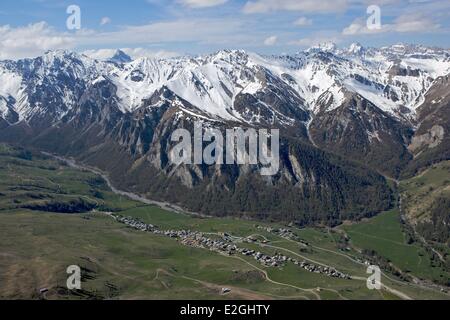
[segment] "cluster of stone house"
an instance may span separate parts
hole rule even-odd
[[[336,270],[336,269],[328,267],[313,264],[305,261],[301,261],[301,262],[295,259],[292,259],[292,262],[296,265],[310,272],[322,274],[326,275],[330,277],[345,279],[351,279],[351,276],[349,275]]]
[[[350,276],[331,268],[316,265],[303,261],[299,261],[293,258],[277,253],[272,256],[250,249],[237,247],[233,242],[232,237],[227,234],[223,234],[217,239],[212,239],[205,236],[202,232],[186,230],[160,230],[156,226],[142,222],[135,218],[129,217],[123,217],[118,215],[110,214],[113,218],[122,223],[137,230],[143,231],[178,239],[184,245],[199,248],[207,249],[229,255],[241,254],[242,256],[252,257],[261,264],[267,267],[280,267],[290,262],[310,272],[319,273],[332,277],[347,279],[351,278]],[[284,230],[280,232],[286,233]]]
[[[261,230],[263,230],[289,240],[293,240],[303,244],[303,245],[307,246],[310,244],[299,237],[289,229],[285,228],[279,228],[265,227],[257,225],[256,227]]]

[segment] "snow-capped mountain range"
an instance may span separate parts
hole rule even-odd
[[[334,44],[324,44],[293,55],[263,56],[242,51],[221,51],[205,56],[162,59],[140,58],[134,60],[119,50],[110,58],[100,61],[78,53],[54,50],[34,59],[0,62],[0,141],[17,144],[71,157],[107,172],[117,186],[151,198],[178,204],[193,211],[211,214],[238,214],[286,219],[285,214],[303,224],[319,221],[333,224],[343,220],[372,215],[390,207],[392,198],[385,177],[397,178],[405,174],[412,174],[432,163],[450,158],[450,51],[413,45],[398,45],[382,48],[365,48],[357,44],[339,50]],[[201,121],[220,130],[235,126],[279,128],[281,133],[280,156],[280,169],[277,175],[261,179],[258,166],[202,166],[175,166],[167,160],[172,145],[171,134],[177,128],[193,129],[193,121]]]
[[[82,54],[62,51],[47,52],[44,56],[33,59],[0,62],[0,115],[10,123],[30,119],[49,110],[58,121],[76,104],[82,91],[88,87],[100,81],[109,81],[116,86],[118,106],[123,113],[130,112],[142,107],[144,101],[164,86],[191,104],[194,109],[189,112],[214,119],[229,120],[257,124],[265,114],[262,109],[271,111],[271,117],[265,121],[274,122],[277,118],[285,124],[296,123],[292,116],[276,110],[262,99],[257,99],[258,108],[251,110],[246,107],[236,106],[236,100],[245,95],[257,96],[274,88],[292,92],[290,99],[296,100],[298,108],[313,115],[323,111],[331,111],[341,106],[347,93],[357,93],[382,110],[398,118],[414,119],[416,109],[423,103],[424,96],[436,78],[450,73],[450,51],[419,46],[397,45],[378,49],[368,48],[355,44],[345,49],[337,49],[334,45],[326,44],[293,55],[263,56],[242,51],[222,51],[206,56],[165,59],[140,58],[133,61],[120,50],[112,58],[105,61],[94,60]],[[55,106],[51,111],[44,104],[50,102]],[[52,92],[41,92],[47,89]]]

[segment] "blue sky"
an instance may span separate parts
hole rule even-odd
[[[131,0],[125,1],[89,0],[2,0],[0,10],[0,58],[19,58],[38,55],[53,49],[66,49],[79,51],[124,48],[134,54],[166,56],[181,54],[201,54],[223,49],[243,49],[266,54],[277,53],[292,53],[322,42],[332,41],[343,47],[355,41],[367,46],[381,46],[401,42],[438,46],[450,48],[450,0],[213,0]],[[66,10],[69,5],[78,5],[81,10],[81,30],[68,30],[66,26],[67,15]],[[367,29],[367,8],[374,4],[379,6],[381,13],[381,28],[374,30]]]

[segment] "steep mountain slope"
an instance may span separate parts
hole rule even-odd
[[[450,57],[448,51],[417,46],[400,45],[379,49],[363,48],[358,45],[352,45],[349,49],[337,50],[334,46],[318,47],[299,54],[295,57],[275,57],[271,68],[282,77],[289,74],[289,83],[306,97],[307,104],[314,114],[310,127],[312,140],[320,147],[369,164],[373,168],[393,177],[397,177],[411,157],[408,152],[407,148],[419,117],[418,112],[420,106],[428,105],[424,95],[433,87],[435,79],[450,72]]]
[[[311,136],[317,145],[324,149],[333,151],[346,157],[363,162],[385,174],[396,178],[411,158],[408,152],[407,147],[413,132],[407,125],[378,108],[371,102],[356,93],[347,93],[341,106],[331,111],[318,113],[310,127]]]
[[[347,49],[339,50],[332,46],[313,48],[295,55],[264,57],[239,51],[221,51],[208,56],[165,59],[142,58],[132,61],[120,51],[105,61],[94,60],[79,54],[61,51],[51,52],[35,59],[0,62],[0,140],[25,144],[78,159],[108,172],[116,184],[147,196],[178,203],[192,210],[220,215],[233,214],[291,220],[299,223],[322,222],[334,224],[343,220],[369,216],[390,206],[391,196],[385,180],[374,171],[397,177],[413,156],[419,159],[415,146],[421,134],[425,134],[436,125],[447,128],[448,123],[447,100],[435,98],[440,91],[448,92],[445,74],[450,70],[449,51],[413,46],[396,46],[374,50],[354,45]],[[280,171],[273,177],[260,177],[258,165],[209,166],[205,165],[175,166],[169,162],[169,152],[174,143],[169,139],[173,131],[182,127],[192,131],[194,121],[202,121],[205,127],[217,128],[223,132],[228,128],[281,128]]]
[[[409,149],[414,156],[414,160],[408,166],[402,175],[409,177],[432,164],[437,163],[441,161],[450,159],[450,92],[449,88],[450,84],[450,74],[436,79],[430,89],[424,97],[424,102],[418,109],[418,127],[412,140]]]
[[[450,161],[444,161],[433,165],[416,176],[412,178],[402,181],[400,188],[402,199],[402,210],[409,223],[415,227],[415,229],[429,241],[436,243],[443,243],[450,244],[450,217],[449,213],[450,195]]]
[[[183,110],[188,110],[191,106],[166,88],[155,94],[146,106],[124,116],[120,112],[113,94],[115,87],[108,81],[98,83],[84,94],[78,107],[60,122],[31,139],[31,144],[46,150],[73,157],[108,172],[116,185],[146,196],[183,205],[193,211],[218,215],[240,215],[249,217],[279,219],[294,221],[300,224],[319,222],[334,224],[346,219],[373,215],[381,208],[387,208],[390,204],[390,192],[382,177],[359,166],[318,150],[296,138],[284,137],[282,141],[280,170],[276,176],[263,178],[257,165],[248,166],[228,165],[209,166],[203,165],[175,166],[168,161],[170,151],[174,144],[169,138],[175,129],[184,128],[193,131],[193,120],[202,120],[201,118],[183,117]],[[228,124],[203,120],[206,126],[213,126],[223,131]],[[355,188],[362,192],[355,193]]]

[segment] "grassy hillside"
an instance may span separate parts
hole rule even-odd
[[[397,209],[383,213],[372,219],[356,224],[341,227],[348,235],[353,245],[363,250],[376,261],[390,265],[392,269],[397,271],[405,276],[411,275],[423,279],[431,279],[435,281],[442,282],[450,278],[449,270],[438,264],[433,260],[431,255],[423,247],[416,243],[409,243],[402,226],[400,216]]]
[[[445,161],[434,165],[413,178],[402,181],[400,190],[402,197],[402,208],[408,219],[412,223],[417,226],[417,230],[430,241],[450,244],[450,161]]]

